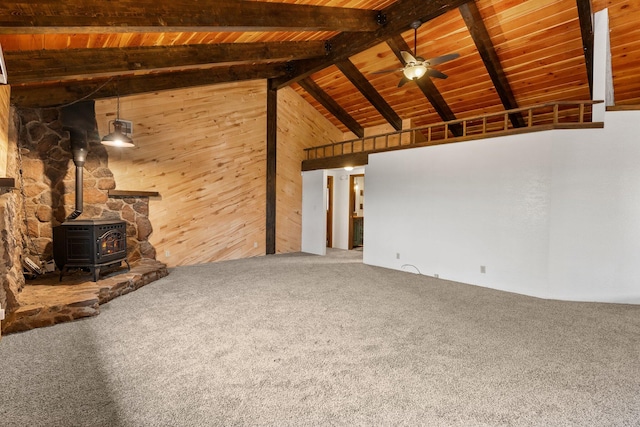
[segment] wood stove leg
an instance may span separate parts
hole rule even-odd
[[[100,273],[100,267],[94,267],[93,270],[93,281],[96,282],[98,281]]]
[[[127,271],[130,271],[131,267],[130,269],[130,265],[127,258],[125,258],[124,261],[126,263],[127,267]]]

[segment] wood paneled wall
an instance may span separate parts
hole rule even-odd
[[[120,118],[133,121],[133,137],[136,147],[131,149],[109,148],[109,167],[113,172],[118,190],[158,191],[161,196],[150,200],[150,217],[154,230],[149,240],[157,250],[157,259],[171,266],[185,265],[265,255],[266,169],[266,81],[259,80],[160,92],[120,98]],[[341,139],[343,135],[290,88],[278,92],[278,159],[276,251],[282,253],[300,250],[301,216],[301,163],[304,147]],[[106,134],[108,121],[115,119],[116,101],[111,99],[96,101],[96,113],[100,135]]]
[[[0,177],[7,177],[8,137],[9,120],[10,106],[10,85],[0,85]]]
[[[150,240],[157,251],[157,259],[171,266],[193,264],[261,255],[265,254],[265,209],[266,81],[252,81],[161,92],[121,98],[121,118],[133,121],[133,137],[136,147],[132,149],[109,148],[109,166],[114,174],[117,189],[158,191],[161,196],[150,200],[150,219],[154,230]],[[101,135],[106,134],[108,120],[113,119],[116,111],[115,100],[96,101],[96,115]]]
[[[343,132],[334,126],[321,114],[291,88],[287,87],[278,91],[277,177],[276,186],[277,190],[276,239],[276,249],[277,253],[283,253],[300,251],[301,245],[301,224],[302,190],[301,164],[304,157],[304,148],[343,140]]]

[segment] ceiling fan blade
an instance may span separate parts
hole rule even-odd
[[[437,70],[433,69],[428,69],[426,73],[427,75],[431,77],[443,79],[447,79],[448,77],[447,75]]]
[[[407,76],[403,76],[398,85],[398,87],[401,87],[408,82],[412,80],[409,79],[405,77]]]
[[[451,54],[443,55],[441,56],[425,60],[424,63],[428,66],[433,66],[458,58],[460,55],[457,53],[453,53]]]
[[[370,74],[380,74],[385,73],[396,72],[404,70],[404,68],[399,68],[395,69],[391,69],[374,71],[369,73]]]
[[[410,53],[406,51],[400,51],[401,55],[405,63],[416,63],[417,61],[415,57]]]

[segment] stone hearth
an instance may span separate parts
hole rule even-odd
[[[108,165],[108,151],[100,144],[93,101],[84,101],[71,106],[43,109],[11,109],[8,133],[7,174],[16,178],[0,182],[0,233],[3,237],[0,247],[0,305],[6,311],[5,318],[0,324],[1,334],[27,330],[100,314],[99,305],[121,295],[137,289],[168,274],[166,265],[156,261],[155,249],[148,240],[153,230],[149,217],[149,197],[159,197],[158,193],[146,191],[128,191],[116,190],[115,179]],[[65,275],[61,283],[58,272],[41,275],[31,280],[25,280],[22,267],[24,256],[42,266],[52,266],[53,228],[64,222],[72,212],[79,213],[79,219],[125,221],[127,256],[132,271],[121,270],[109,273],[95,283],[91,274],[81,270]],[[71,147],[72,133],[76,142],[86,140],[87,152],[80,187],[76,186],[77,171]],[[82,188],[84,197],[76,198],[77,188]]]
[[[7,318],[2,322],[3,334],[13,333],[75,320],[85,317],[95,316],[100,313],[100,305],[120,296],[136,290],[169,274],[165,264],[155,260],[142,259],[128,271],[124,268],[109,274],[97,282],[93,282],[90,273],[79,271],[71,275],[67,275],[59,282],[59,273],[49,273],[28,281],[18,296],[19,308],[8,314]]]

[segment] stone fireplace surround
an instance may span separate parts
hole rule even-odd
[[[15,173],[15,188],[0,191],[0,231],[4,241],[0,254],[0,304],[8,312],[2,324],[2,332],[15,332],[98,314],[100,304],[168,274],[166,266],[156,260],[155,250],[148,240],[153,228],[149,220],[149,198],[157,193],[115,190],[115,180],[108,166],[108,151],[101,144],[96,125],[93,101],[85,101],[69,107],[38,109],[12,109],[9,137],[10,150],[9,173]],[[125,221],[127,233],[127,257],[132,266],[131,272],[91,283],[91,276],[66,278],[58,282],[56,273],[41,276],[34,280],[25,280],[22,275],[21,256],[29,256],[44,263],[52,260],[53,228],[63,222],[75,208],[75,167],[72,158],[68,128],[70,124],[82,127],[87,136],[88,152],[84,168],[83,191],[84,195],[83,212],[78,219],[112,219]]]

